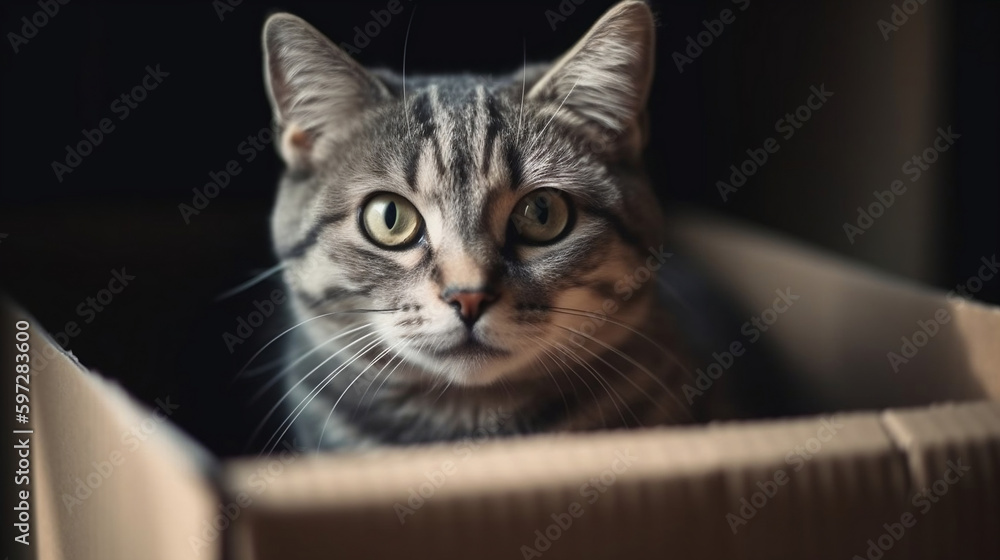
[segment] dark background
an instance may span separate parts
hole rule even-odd
[[[267,217],[281,165],[271,148],[259,155],[202,212],[185,223],[177,207],[238,155],[239,144],[271,123],[263,85],[259,34],[264,18],[273,11],[291,10],[338,42],[350,40],[388,2],[316,3],[282,1],[265,4],[243,2],[219,17],[211,1],[177,4],[109,3],[70,1],[15,53],[8,41],[39,8],[34,2],[6,2],[2,8],[2,148],[0,158],[0,270],[0,285],[53,333],[65,332],[69,320],[81,327],[65,344],[86,364],[118,379],[147,402],[170,395],[182,405],[175,420],[221,454],[239,453],[246,443],[245,420],[256,413],[243,404],[254,386],[226,390],[230,379],[260,346],[288,325],[276,313],[231,355],[221,337],[276,287],[269,283],[217,304],[212,298],[275,263],[268,244]],[[658,16],[658,73],[650,104],[653,134],[647,157],[664,205],[692,204],[754,223],[915,282],[949,290],[978,271],[981,259],[998,253],[997,98],[997,2],[928,0],[886,42],[876,23],[892,15],[891,1],[797,2],[752,0],[746,12],[730,1],[697,1],[651,2]],[[612,2],[588,0],[552,26],[545,11],[559,11],[560,2],[448,3],[402,0],[403,8],[356,57],[365,65],[401,68],[408,21],[415,8],[407,55],[407,72],[512,71],[521,65],[524,44],[529,62],[553,58],[572,45]],[[768,137],[777,137],[782,149],[725,203],[714,185]],[[852,245],[842,229],[898,177],[909,189]],[[116,127],[75,170],[58,181],[50,165],[107,116]],[[962,137],[919,181],[910,183],[900,166],[932,144],[938,127],[950,127]],[[680,73],[671,57],[725,8],[736,10],[736,20]],[[775,121],[805,103],[811,87],[823,84],[835,95],[787,142],[775,134]],[[88,324],[76,307],[103,288],[121,266],[137,278]],[[140,83],[149,65],[170,73],[123,121],[111,110],[111,102]],[[976,298],[1000,304],[1000,280],[988,281]]]

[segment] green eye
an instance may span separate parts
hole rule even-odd
[[[421,230],[422,220],[415,207],[407,200],[394,194],[384,193],[375,196],[368,201],[362,211],[362,224],[366,233],[372,241],[381,246],[398,248],[413,243],[417,238]]]
[[[511,222],[521,240],[530,244],[542,244],[552,242],[558,238],[567,230],[570,220],[570,208],[566,197],[559,191],[552,189],[538,189],[523,197],[517,204],[511,216]]]

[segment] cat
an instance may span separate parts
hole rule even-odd
[[[284,384],[271,415],[280,422],[265,447],[291,436],[320,450],[452,440],[476,434],[501,435],[612,429],[693,422],[701,414],[680,389],[692,376],[660,273],[672,256],[665,248],[664,217],[643,169],[642,153],[648,138],[646,109],[654,68],[655,18],[644,1],[624,1],[609,9],[575,46],[551,64],[534,64],[500,78],[473,75],[411,76],[364,68],[304,20],[284,12],[270,17],[264,26],[265,79],[286,171],[281,180],[271,222],[274,245],[297,325],[289,332],[288,365],[275,380]]]

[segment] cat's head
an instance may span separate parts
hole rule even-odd
[[[281,141],[280,152],[287,165],[272,221],[274,241],[301,320],[331,313],[303,325],[316,345],[340,334],[344,344],[367,334],[352,350],[380,341],[359,361],[366,362],[385,349],[421,375],[442,376],[461,385],[482,385],[505,379],[546,375],[545,360],[602,351],[628,332],[586,315],[606,315],[623,324],[639,324],[650,313],[649,291],[640,289],[636,277],[660,247],[661,214],[641,170],[640,155],[646,141],[645,108],[653,73],[654,21],[646,3],[631,1],[613,6],[573,48],[552,64],[531,66],[498,80],[484,76],[404,76],[365,69],[306,22],[285,13],[270,17],[264,29],[267,84]]]

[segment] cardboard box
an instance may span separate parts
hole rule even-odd
[[[33,535],[41,559],[193,559],[274,560],[348,558],[791,558],[1000,558],[1000,310],[895,280],[773,237],[704,217],[675,218],[675,248],[698,261],[748,309],[767,309],[777,289],[791,287],[801,298],[765,334],[827,414],[813,417],[607,433],[555,435],[382,450],[361,454],[317,456],[286,449],[271,457],[219,464],[169,424],[169,401],[152,411],[138,405],[116,386],[60,352],[32,379]],[[8,303],[3,312],[4,326],[30,317]],[[31,340],[35,346],[52,344],[39,325],[32,325]]]

